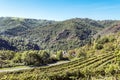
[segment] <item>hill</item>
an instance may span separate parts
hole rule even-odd
[[[103,30],[99,32],[95,35],[95,37],[99,35],[103,36],[106,35],[114,34],[120,32],[120,23],[118,23],[116,24],[106,28]]]
[[[83,46],[86,44],[91,42],[91,38],[97,33],[105,28],[117,23],[118,21],[109,20],[101,21],[96,21],[91,19],[85,18],[75,18],[63,21],[54,21],[46,20],[28,19],[19,18],[7,17],[3,17],[1,18],[0,19],[0,35],[4,37],[13,38],[13,39],[16,38],[26,41],[26,40],[31,43],[36,44],[43,49],[55,50],[67,50],[72,49]],[[11,41],[9,40],[9,42],[13,42]],[[15,42],[14,44],[16,45]]]
[[[78,19],[72,19],[60,22],[58,22],[55,24],[48,25],[44,27],[40,27],[30,30],[29,30],[26,32],[24,32],[20,34],[22,37],[26,37],[27,39],[31,40],[36,43],[39,44],[45,49],[47,48],[57,50],[57,49],[59,50],[60,49],[65,50],[81,46],[89,42],[89,40],[93,34],[94,35],[98,31],[103,28],[103,26],[96,22],[96,23],[97,24],[93,24],[91,23],[96,21],[94,21],[89,19],[82,19],[76,18]]]
[[[10,45],[8,41],[1,39],[0,40],[0,50],[16,50],[16,48],[14,46]]]
[[[24,32],[25,31],[39,26],[40,27],[44,27],[42,26],[48,25],[54,23],[54,21],[44,20],[31,19],[27,19],[14,17],[1,17],[0,20],[0,34],[6,35],[4,34],[9,35],[14,35],[14,36],[18,34],[20,32]]]
[[[74,49],[74,53],[79,54],[79,56],[76,60],[70,61],[70,62],[58,65],[46,67],[42,67],[28,70],[24,70],[15,72],[12,72],[0,73],[1,80],[4,79],[8,79],[27,80],[40,80],[38,79],[44,80],[48,79],[53,80],[74,80],[79,79],[88,80],[86,79],[93,80],[100,79],[104,80],[108,79],[112,80],[113,79],[119,79],[120,71],[119,73],[120,67],[119,68],[120,58],[120,48],[118,44],[119,44],[120,38],[120,33],[117,33],[113,35],[108,35],[104,37],[101,37],[97,39],[92,43],[81,48]],[[84,53],[85,55],[86,53],[86,57],[82,57]],[[20,76],[22,77],[18,77],[18,75]],[[68,52],[69,54],[69,51]]]
[[[111,24],[111,26],[116,23],[116,21],[109,24],[109,26],[108,27],[108,23],[103,25],[102,26],[103,22],[98,21],[94,23],[99,24],[99,26],[95,26],[95,24],[91,24],[91,20],[89,19],[71,19],[65,21],[59,22],[42,27],[37,27],[33,29],[22,32],[19,35],[22,35],[19,37],[17,33],[17,35],[2,35],[1,37],[1,41],[9,45],[10,46],[14,46],[12,45],[19,46],[16,43],[23,47],[25,43],[27,43],[27,41],[31,41],[29,43],[33,45],[31,42],[35,43],[37,42],[33,40],[40,39],[38,40],[46,39],[43,37],[48,35],[51,37],[50,38],[44,41],[42,41],[42,43],[47,42],[52,44],[51,40],[53,40],[53,38],[55,42],[60,41],[69,41],[68,39],[75,41],[75,37],[77,40],[84,41],[90,40],[89,44],[88,44],[84,42],[84,46],[83,44],[82,47],[78,47],[73,49],[71,48],[65,52],[63,51],[52,52],[43,50],[37,51],[39,50],[31,50],[24,48],[29,51],[21,51],[25,49],[20,49],[20,52],[6,51],[0,51],[1,58],[2,60],[0,61],[4,62],[3,67],[6,66],[11,66],[11,63],[15,65],[19,64],[30,65],[44,65],[49,63],[54,62],[57,60],[62,60],[67,59],[72,60],[68,63],[66,63],[58,65],[46,67],[41,67],[28,70],[19,71],[15,72],[0,73],[0,76],[1,80],[3,79],[7,80],[9,79],[14,80],[12,79],[19,80],[29,80],[39,80],[39,79],[43,80],[47,79],[48,80],[77,80],[81,79],[85,80],[89,79],[90,80],[103,79],[107,80],[111,79],[117,79],[119,80],[120,72],[120,48],[119,44],[120,40],[119,26],[118,22],[117,25],[113,27],[109,27]],[[106,32],[107,33],[102,33],[107,35],[103,36],[100,36],[94,39],[92,39],[92,35],[93,36],[100,31],[104,31],[104,27]],[[77,35],[72,38],[69,37],[73,34]],[[11,41],[12,44],[8,44],[7,40],[8,41]],[[84,34],[84,36],[84,37],[83,37],[79,35]],[[60,44],[64,44],[59,42],[58,47]],[[83,24],[85,20],[85,24],[83,26]],[[63,33],[59,33],[57,32],[62,32]],[[114,33],[115,34],[110,34],[110,33]],[[46,45],[49,47],[49,45],[47,44]],[[78,33],[76,33],[77,31],[78,29]],[[7,53],[6,55],[3,53]],[[39,40],[38,43],[36,44],[39,44]],[[91,32],[86,32],[89,31]],[[40,33],[42,32],[43,34]],[[86,38],[85,35],[87,36]],[[78,45],[80,44],[75,44]],[[56,48],[59,49],[61,48]],[[20,77],[17,76],[19,75]]]
[[[3,45],[0,49],[3,49],[18,51],[23,50],[21,51],[26,50],[32,50],[30,49],[36,50],[40,50],[40,46],[38,46],[38,45],[34,43],[29,41],[28,39],[24,39],[19,35],[18,34],[27,31],[25,30],[33,29],[37,27],[43,27],[50,24],[54,23],[55,21],[44,20],[30,19],[19,18],[13,17],[1,17],[0,20],[0,31],[1,39],[6,40],[7,44],[4,44],[4,48],[3,47]],[[14,50],[11,46],[11,48],[5,45],[9,45],[8,44],[15,47]]]
[[[8,37],[10,38],[6,37],[0,37],[0,50],[6,50],[19,51],[32,50],[40,50],[41,49],[37,44],[29,42],[30,41],[19,39],[20,38],[16,38]]]

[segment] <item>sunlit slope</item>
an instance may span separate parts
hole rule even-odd
[[[30,70],[22,71],[7,73],[0,73],[1,80],[3,79],[7,80],[11,79],[11,80],[15,79],[13,80],[46,80],[46,79],[50,80],[48,79],[53,80],[57,80],[72,79],[72,77],[74,77],[81,78],[86,76],[84,75],[89,75],[91,73],[91,75],[96,74],[103,74],[101,73],[95,73],[100,71],[101,71],[101,70],[106,68],[106,65],[109,65],[113,63],[114,61],[115,63],[116,57],[116,56],[112,54],[107,54],[103,55],[95,56],[85,59],[79,59],[66,63],[58,65],[48,67],[38,68]],[[91,72],[90,73],[87,73],[87,70]]]

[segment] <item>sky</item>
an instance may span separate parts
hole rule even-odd
[[[109,19],[116,20],[120,20],[120,0],[0,0],[0,17],[14,17],[29,18],[40,19],[55,20],[59,21],[68,19],[73,18],[89,18],[97,20],[104,20]]]

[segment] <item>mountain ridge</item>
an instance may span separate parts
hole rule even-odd
[[[108,28],[115,24],[118,24],[120,21],[116,20],[104,20],[102,21],[98,20],[94,20],[86,18],[74,18],[62,21],[56,21],[42,20],[32,19],[16,18],[12,18],[10,17],[6,18],[2,17],[4,18],[0,18],[0,35],[4,37],[4,36],[10,38],[11,36],[14,40],[16,37],[20,39],[26,40],[31,43],[36,44],[43,49],[58,50],[65,50],[72,49],[83,46],[88,43],[90,43],[94,35],[103,30],[106,28]],[[11,43],[10,39],[9,42]]]

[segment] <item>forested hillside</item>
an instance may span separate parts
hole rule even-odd
[[[77,58],[67,63],[62,64],[53,66],[43,67],[33,69],[29,70],[14,72],[0,73],[1,80],[4,79],[6,80],[9,79],[22,80],[20,79],[27,80],[25,79],[34,80],[40,80],[38,79],[45,80],[81,80],[95,80],[99,79],[104,80],[117,80],[115,79],[119,80],[120,76],[120,44],[119,46],[120,38],[120,33],[114,33],[116,34],[109,35],[102,37],[97,38],[90,44],[85,45],[84,47],[80,48],[73,49],[68,51],[67,54],[69,54],[68,59]],[[33,53],[29,52],[24,52],[23,54],[29,54],[29,55],[27,55],[27,59],[25,56],[25,62],[29,63],[30,62],[35,60],[33,59],[38,59],[37,60],[40,58],[35,58],[35,56],[31,56],[31,57],[30,59],[30,53],[31,55],[35,55],[36,53],[36,51],[31,52]],[[38,51],[40,52],[37,52],[38,55],[42,54],[44,52],[44,54],[48,54],[43,51]],[[20,77],[17,76],[19,75]],[[75,55],[72,55],[73,54]],[[26,61],[27,60],[29,61]]]
[[[15,50],[16,48],[10,44],[9,43],[8,41],[1,39],[0,40],[0,49],[3,50]]]
[[[47,49],[56,51],[59,50],[67,50],[72,49],[83,46],[88,43],[90,43],[93,36],[97,33],[105,28],[110,27],[114,25],[119,23],[119,21],[108,20],[102,21],[96,21],[91,19],[83,18],[75,18],[63,21],[54,21],[46,20],[28,19],[21,18],[9,17],[1,17],[0,20],[0,34],[3,39],[8,41],[12,46],[17,47],[17,48],[18,51],[23,50],[35,49],[33,48],[28,48],[31,46],[35,46],[31,44],[34,44],[39,47],[37,50],[40,49]],[[22,48],[25,47],[27,46],[27,48]],[[28,43],[30,45],[27,45]],[[19,45],[19,49],[18,47]]]
[[[44,20],[31,19],[27,19],[14,17],[1,17],[0,20],[0,33],[4,35],[6,34],[7,35],[16,35],[20,32],[24,32],[26,30],[31,29],[36,27],[40,27],[54,23],[54,21]]]
[[[0,73],[0,79],[3,80],[22,80],[41,80],[72,80],[81,79],[86,80],[107,79],[119,79],[120,71],[120,44],[120,31],[119,33],[120,27],[120,21],[114,20],[110,20],[98,21],[86,18],[75,18],[63,21],[38,20],[34,19],[13,18],[8,17],[6,18],[2,17],[1,19],[0,17],[0,68],[4,68],[22,66],[34,66],[34,67],[38,66],[40,67],[41,68],[35,68],[30,70],[20,71],[14,72]],[[53,63],[54,63],[62,60],[66,60],[70,62],[62,64],[61,65],[49,66],[46,65]],[[40,66],[47,66],[45,67],[41,67]],[[19,75],[20,77],[17,76]]]
[[[40,50],[40,46],[39,46],[35,43],[34,43],[26,38],[22,37],[20,37],[22,36],[18,34],[27,31],[25,30],[33,29],[37,27],[42,27],[50,24],[54,24],[55,21],[42,20],[30,19],[19,18],[13,17],[1,17],[0,20],[0,36],[1,34],[0,38],[5,41],[7,42],[4,42],[2,41],[0,44],[2,47],[0,49],[3,50],[9,50],[18,51],[29,50],[33,49],[31,50]],[[6,45],[10,45],[12,47],[10,47]],[[3,44],[4,43],[4,47]]]
[[[115,24],[110,26],[111,27],[108,27],[94,35],[94,37],[97,37],[99,34],[99,36],[110,35],[116,33],[118,33],[120,30],[120,23],[119,22]]]

